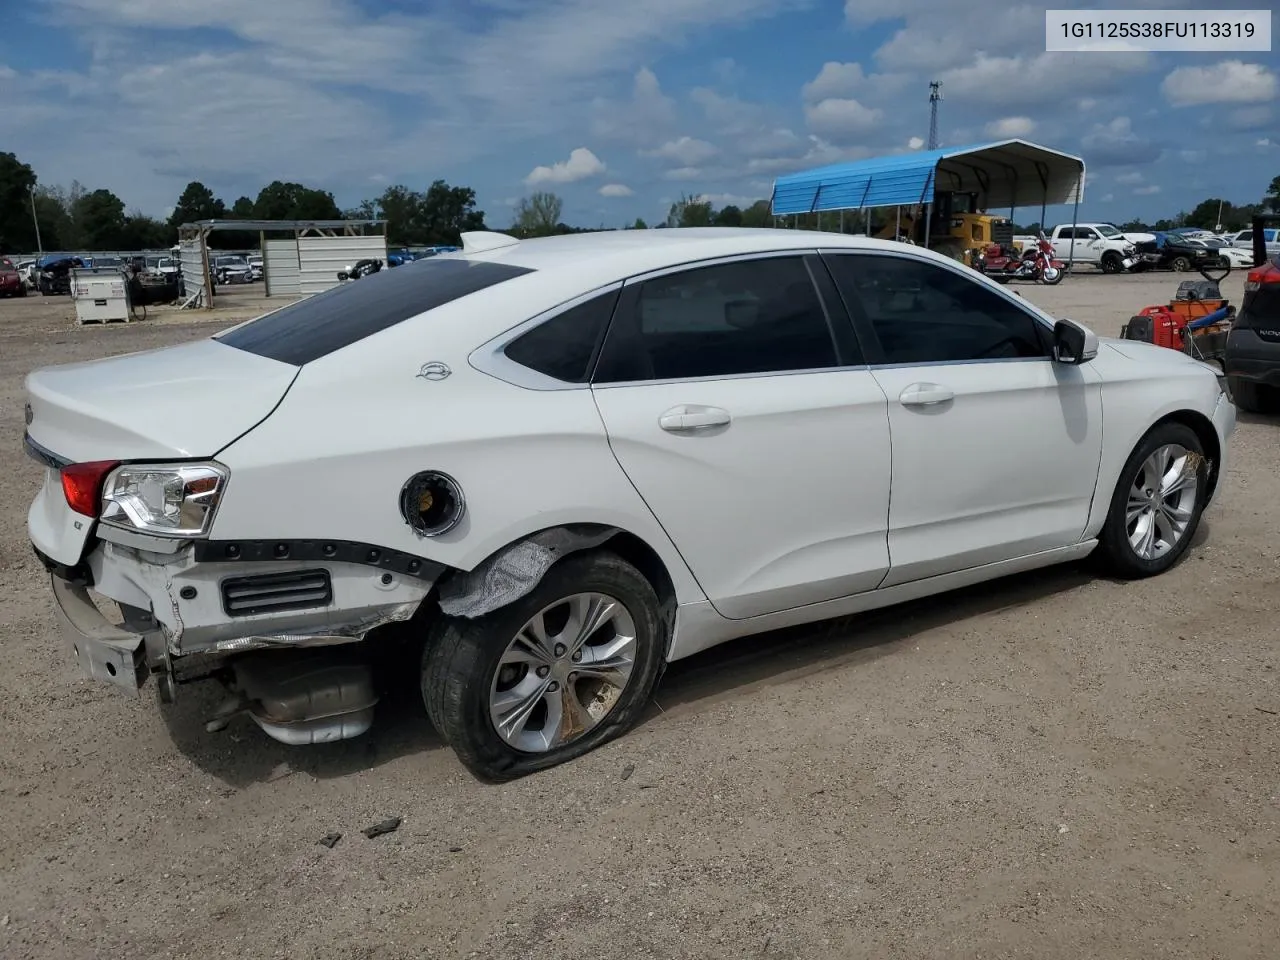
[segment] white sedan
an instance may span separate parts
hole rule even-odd
[[[1220,479],[1236,412],[1213,368],[1167,348],[1099,338],[1080,324],[1051,317],[968,268],[922,248],[833,234],[781,230],[674,229],[586,234],[520,241],[501,234],[464,234],[464,249],[377,273],[185,346],[39,370],[29,376],[26,445],[47,474],[29,515],[29,536],[50,572],[64,635],[86,673],[135,691],[154,676],[166,701],[188,680],[219,676],[231,694],[212,727],[243,710],[277,740],[301,744],[360,735],[370,726],[376,695],[368,660],[397,634],[421,646],[421,688],[429,717],[475,776],[498,781],[579,756],[637,722],[665,664],[742,635],[838,617],[1097,553],[1111,573],[1132,578],[1162,573],[1185,553]],[[108,622],[91,593],[115,600],[123,616]]]

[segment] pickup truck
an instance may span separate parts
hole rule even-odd
[[[1140,262],[1136,255],[1138,243],[1155,239],[1149,234],[1125,234],[1111,223],[1079,223],[1074,225],[1057,225],[1047,234],[1059,259],[1096,267],[1107,273],[1118,273],[1130,270]],[[1034,249],[1035,237],[1014,237],[1014,245],[1020,252],[1025,246]]]

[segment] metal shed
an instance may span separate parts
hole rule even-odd
[[[1077,211],[1084,189],[1085,169],[1084,159],[1019,139],[923,151],[827,166],[775,179],[771,208],[775,216],[883,207],[922,206],[932,204],[936,190],[978,194],[984,209],[1010,208],[1010,219],[1018,206],[1040,204],[1042,225],[1047,205],[1073,204]]]
[[[202,306],[211,310],[208,236],[217,231],[257,232],[264,262],[264,278],[267,296],[308,295],[320,292],[338,284],[337,274],[344,266],[364,258],[387,259],[386,220],[204,220],[179,226],[179,246],[186,297],[184,307]],[[290,234],[283,238],[266,238],[270,234]]]

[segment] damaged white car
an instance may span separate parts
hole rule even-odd
[[[421,687],[428,715],[471,772],[488,780],[515,777],[581,754],[637,722],[665,664],[738,636],[836,617],[1099,552],[1114,572],[1134,578],[1163,572],[1184,553],[1218,484],[1236,412],[1212,369],[1179,353],[1132,341],[1102,341],[1073,321],[1057,321],[973,271],[924,249],[842,235],[776,230],[687,229],[586,234],[522,241],[498,234],[464,234],[464,248],[339,286],[209,338],[178,347],[40,370],[28,376],[26,449],[47,471],[29,515],[29,537],[49,571],[67,644],[88,674],[135,692],[152,677],[168,701],[186,681],[218,676],[267,734],[292,744],[356,737],[370,726],[376,697],[367,658],[395,623],[421,644]]]

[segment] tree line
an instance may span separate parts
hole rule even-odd
[[[295,182],[271,181],[255,197],[241,196],[229,205],[200,181],[190,182],[179,196],[170,216],[164,221],[129,208],[110,189],[89,189],[74,180],[69,188],[41,184],[32,168],[12,153],[0,153],[0,254],[37,250],[37,223],[40,245],[46,250],[133,250],[166,248],[177,242],[179,225],[200,220],[305,220],[378,219],[386,221],[389,246],[459,245],[461,232],[487,229],[484,211],[477,209],[475,190],[438,179],[421,191],[399,183],[347,210],[340,209],[331,193]],[[683,195],[652,228],[796,226],[805,229],[874,234],[893,221],[892,210],[832,211],[775,219],[768,198],[743,206],[728,204],[718,208],[704,197]],[[1253,216],[1263,212],[1280,213],[1280,176],[1276,176],[1259,203],[1236,204],[1217,198],[1206,199],[1187,212],[1149,224],[1135,218],[1117,226],[1126,231],[1168,230],[1180,227],[1239,229],[1248,227]],[[552,192],[537,192],[518,201],[511,226],[500,230],[522,238],[617,229],[608,226],[576,227],[563,222],[563,200]],[[222,250],[257,247],[259,234],[248,231],[220,231],[209,235],[209,245]],[[650,229],[647,222],[639,218],[621,229]],[[1015,225],[1015,232],[1034,233],[1040,224]]]

